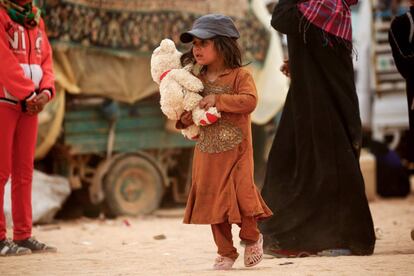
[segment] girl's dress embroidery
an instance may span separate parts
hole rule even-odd
[[[234,148],[242,142],[243,138],[243,134],[241,129],[225,119],[225,115],[224,117],[214,124],[207,126],[201,128],[200,133],[200,137],[197,145],[200,150],[204,152],[211,153],[217,153],[230,150]],[[218,86],[208,83],[204,83],[204,87],[203,96],[211,94],[233,94],[231,87],[227,86]]]

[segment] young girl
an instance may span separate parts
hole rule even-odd
[[[214,124],[202,128],[198,142],[195,148],[192,175],[192,186],[188,200],[184,219],[184,223],[203,224],[211,224],[214,240],[218,248],[218,256],[214,264],[214,269],[230,269],[239,255],[233,245],[231,229],[232,224],[238,224],[241,229],[239,236],[246,244],[244,255],[244,264],[248,267],[256,265],[262,260],[263,254],[262,244],[263,240],[257,226],[257,220],[270,217],[272,213],[260,196],[253,181],[253,154],[251,132],[250,114],[255,108],[257,101],[257,95],[255,85],[251,74],[241,66],[241,53],[236,40],[240,36],[231,19],[225,15],[209,14],[196,20],[191,31],[182,34],[180,38],[183,43],[193,42],[193,46],[190,52],[183,55],[182,63],[195,62],[202,67],[199,77],[204,83],[203,99],[200,103],[201,108],[208,108],[214,106],[221,112],[222,118]],[[192,124],[190,113],[185,113],[177,124],[178,129]]]

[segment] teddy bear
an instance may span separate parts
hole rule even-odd
[[[184,111],[191,111],[194,124],[182,130],[182,134],[187,138],[193,140],[197,140],[200,131],[199,127],[208,125],[217,121],[221,116],[215,107],[211,107],[207,110],[199,108],[199,103],[203,97],[199,94],[203,89],[203,83],[191,73],[192,68],[192,64],[183,67],[180,60],[182,53],[176,49],[175,43],[169,39],[163,39],[160,44],[153,52],[151,58],[151,75],[153,80],[159,85],[160,99],[160,104],[162,112],[171,120],[179,120]]]

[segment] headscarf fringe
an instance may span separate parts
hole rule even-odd
[[[346,47],[350,52],[358,58],[358,54],[356,50],[353,46],[352,42],[349,41],[343,38],[339,37],[327,32],[322,29],[320,29],[316,26],[314,26],[314,27],[319,29],[321,33],[322,38],[324,47],[332,47],[336,44],[337,45],[342,45]],[[299,33],[302,33],[304,43],[306,44],[307,43],[306,34],[311,26],[313,24],[305,17],[307,16],[302,15],[299,22]]]

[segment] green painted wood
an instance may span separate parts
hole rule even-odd
[[[114,151],[119,152],[129,152],[146,149],[162,149],[182,147],[193,147],[195,143],[186,139],[180,134],[169,133],[161,129],[157,130],[154,130],[150,132],[131,132],[121,133],[117,132],[114,147]],[[107,135],[78,135],[76,136],[72,136],[66,137],[65,142],[71,148],[70,150],[72,154],[101,153],[106,152],[107,146]]]
[[[126,117],[145,117],[149,115],[157,115],[164,116],[161,111],[159,105],[154,105],[132,106],[120,105],[121,114],[121,118]],[[95,119],[99,119],[103,118],[102,112],[99,108],[93,107],[83,107],[79,108],[74,108],[66,111],[65,118],[66,121],[80,120]]]
[[[117,121],[116,126],[117,131],[140,131],[145,130],[158,129],[163,128],[165,124],[165,120],[161,117],[145,117],[141,118],[122,118]],[[109,122],[103,119],[98,120],[94,120],[72,121],[65,121],[64,125],[65,129],[65,136],[82,133],[87,133],[91,134],[98,133],[104,134],[108,133],[109,129]]]
[[[186,140],[180,133],[173,133],[165,131],[166,116],[161,112],[158,101],[144,101],[134,105],[120,104],[120,115],[116,123],[114,152],[131,152],[146,149],[163,149],[170,148],[193,147],[195,142]],[[106,152],[109,128],[109,123],[104,117],[101,110],[95,106],[76,106],[70,108],[66,111],[64,125],[64,137],[65,145],[69,147],[72,154],[88,154],[92,153],[99,154]]]

